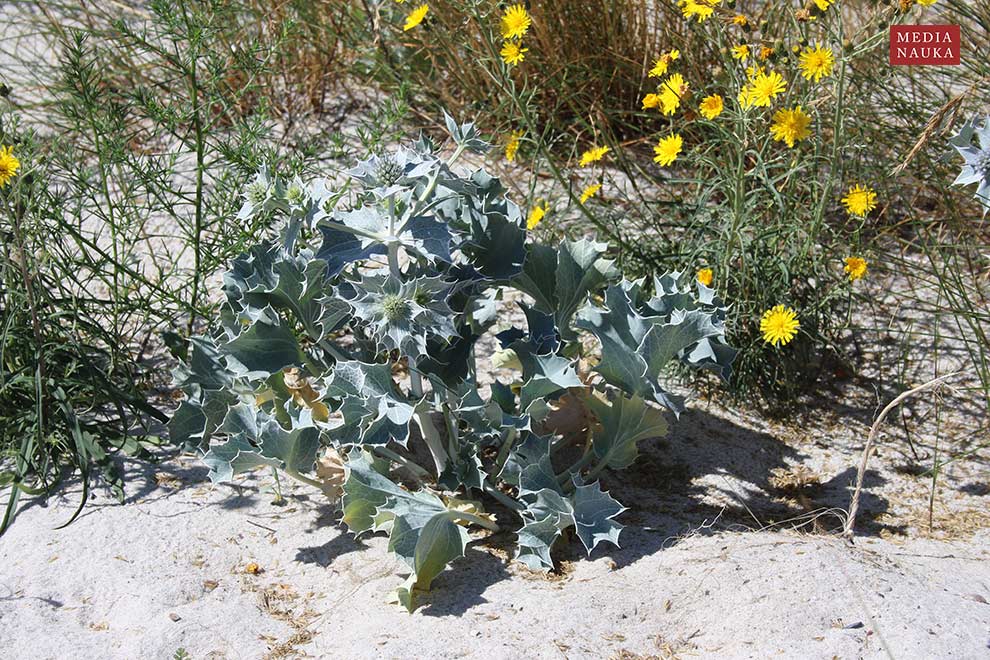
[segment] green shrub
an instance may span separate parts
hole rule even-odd
[[[985,283],[977,277],[961,288],[941,277],[948,271],[980,272],[987,232],[971,222],[973,208],[948,190],[947,150],[924,148],[935,131],[950,131],[956,113],[977,103],[977,91],[990,73],[985,10],[970,3],[951,1],[929,8],[906,3],[842,3],[822,11],[812,2],[785,8],[756,2],[538,3],[529,7],[531,24],[516,44],[528,50],[517,65],[503,61],[500,21],[508,4],[465,0],[434,2],[423,26],[401,32],[401,6],[386,12],[378,38],[392,51],[382,64],[426,102],[485,109],[485,124],[504,144],[520,144],[512,170],[529,169],[531,204],[551,199],[544,231],[561,236],[595,232],[615,245],[624,268],[646,275],[667,270],[713,269],[714,286],[733,302],[726,324],[740,350],[733,385],[739,395],[759,392],[784,400],[834,374],[857,371],[849,337],[886,332],[863,282],[850,282],[844,269],[846,257],[866,258],[871,276],[940,282],[942,297],[956,302],[934,310],[966,326],[980,325],[971,312],[985,299]],[[964,67],[891,67],[887,62],[887,28],[894,22],[923,22],[934,11],[974,36],[965,43]],[[781,73],[787,86],[768,106],[742,110],[735,99],[750,77],[748,66]],[[779,348],[766,342],[759,326],[763,313],[780,303],[797,311],[801,330],[793,342]],[[810,117],[809,136],[790,145],[770,131],[778,112],[799,107]],[[800,72],[801,55],[819,43],[832,51],[832,73],[807,80]],[[857,184],[877,192],[877,207],[863,216],[847,213],[841,200]],[[682,75],[689,87],[671,113],[654,106],[672,73]],[[652,162],[657,140],[677,134],[684,150],[669,168]],[[990,394],[981,334],[965,331],[967,346]],[[593,147],[609,147],[603,167],[580,167],[579,155]],[[710,120],[702,113],[701,102],[712,93],[722,96],[725,111]],[[655,60],[674,49],[681,51],[664,74],[650,76]],[[910,152],[911,169],[899,177],[890,174],[920,136],[919,148]],[[751,49],[746,62],[733,58],[733,48],[745,44]],[[580,197],[591,186],[599,186],[586,204]]]
[[[46,495],[54,491],[68,474],[79,474],[83,487],[78,512],[87,501],[93,478],[100,478],[120,501],[124,497],[122,475],[115,459],[120,455],[151,459],[148,449],[161,441],[148,434],[148,423],[168,420],[165,415],[147,403],[140,376],[128,347],[118,344],[116,332],[105,324],[107,300],[91,287],[95,275],[92,263],[80,258],[78,238],[59,229],[63,224],[64,202],[51,193],[47,172],[31,133],[22,133],[5,118],[0,121],[0,144],[11,147],[21,166],[10,181],[0,186],[0,439],[0,486],[5,492],[5,509],[0,534],[13,522],[21,495]],[[121,312],[134,303],[121,300]]]

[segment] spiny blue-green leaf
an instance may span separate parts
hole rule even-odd
[[[571,329],[571,319],[577,310],[585,301],[589,293],[594,293],[619,275],[613,261],[601,258],[608,247],[606,243],[599,243],[586,239],[582,239],[575,241],[565,241],[558,251],[558,261],[555,276],[556,291],[555,296],[557,304],[553,311],[561,337],[567,340],[574,339],[575,335]]]
[[[234,339],[223,345],[221,350],[228,360],[228,367],[246,377],[267,377],[283,368],[303,364],[305,358],[294,335],[287,327],[259,322],[250,326]]]
[[[445,513],[434,515],[419,533],[414,553],[413,572],[404,584],[398,588],[396,594],[401,604],[411,612],[416,608],[418,596],[428,592],[434,578],[443,571],[448,563],[463,555],[469,538],[465,529],[456,523]]]
[[[615,469],[625,468],[633,463],[638,454],[637,443],[642,440],[666,435],[667,425],[661,412],[648,404],[640,396],[626,397],[619,392],[611,402],[603,401],[592,394],[584,398],[588,406],[601,425],[601,429],[594,434],[593,445],[594,454],[609,467]]]
[[[267,422],[261,430],[260,441],[260,454],[267,458],[277,459],[280,467],[292,473],[307,473],[313,470],[320,444],[319,431],[314,427],[295,428],[290,431],[284,430],[274,419]]]
[[[470,122],[459,124],[448,114],[444,110],[444,117],[447,129],[455,143],[464,148],[470,151],[481,154],[485,153],[491,149],[491,144],[482,139],[474,123]]]
[[[550,549],[561,533],[559,526],[559,517],[555,515],[549,515],[541,520],[527,520],[518,533],[516,559],[534,571],[548,571],[553,570],[553,562]]]
[[[372,530],[381,530],[390,532],[389,548],[413,570],[410,580],[398,592],[403,604],[411,611],[415,607],[417,595],[428,590],[433,580],[452,559],[462,555],[469,538],[465,529],[454,523],[456,512],[449,510],[440,498],[422,491],[412,492],[402,489],[377,470],[366,454],[356,452],[347,463],[347,476],[343,497],[344,521],[354,534]]]
[[[351,233],[339,228],[341,223],[326,222],[319,225],[322,241],[321,246],[315,256],[326,264],[325,276],[329,279],[335,277],[349,264],[366,260],[372,256],[386,254],[387,250],[384,244],[372,243],[364,244],[358,237]]]
[[[340,444],[384,445],[393,440],[405,446],[409,436],[409,425],[415,410],[415,402],[411,401],[398,390],[392,378],[391,366],[384,364],[374,364],[355,361],[337,362],[327,386],[326,397],[343,400],[339,410],[343,417],[343,425],[334,430],[333,435]]]
[[[424,491],[412,492],[401,488],[380,472],[366,452],[354,451],[346,464],[347,478],[342,499],[344,515],[343,519],[353,533],[377,530],[381,521],[401,517],[420,522],[411,526],[418,530],[433,515],[447,510],[443,502],[436,496]],[[411,561],[412,556],[409,552],[399,553],[406,561]],[[383,518],[378,517],[379,512],[389,514]]]
[[[235,474],[264,465],[275,466],[280,462],[276,459],[263,457],[256,448],[244,436],[234,436],[225,442],[213,446],[202,458],[203,463],[210,468],[209,477],[214,483],[218,483],[231,480]]]
[[[619,274],[612,261],[602,257],[608,245],[585,239],[575,241],[563,241],[557,250],[536,244],[528,246],[527,257],[522,274],[512,281],[516,287],[533,297],[539,310],[553,316],[560,336],[567,342],[576,338],[570,324],[574,315],[590,294],[596,293]]]
[[[522,472],[528,467],[546,460],[546,465],[539,467],[538,471],[552,473],[552,464],[549,469],[545,467],[550,464],[550,446],[551,438],[547,436],[541,436],[531,432],[526,432],[513,446],[502,470],[498,477],[509,484],[519,486]],[[538,477],[530,475],[526,482],[527,487],[537,490],[547,486],[547,482],[541,481]]]
[[[319,431],[314,427],[305,427],[285,430],[274,417],[255,407],[242,403],[230,408],[219,430],[234,438],[250,441],[254,451],[269,463],[297,474],[307,473],[313,469],[317,452],[320,446]]]
[[[655,315],[643,316],[633,306],[630,294],[637,297],[636,287],[628,283],[611,286],[606,290],[604,309],[589,303],[580,311],[576,320],[577,327],[593,333],[601,344],[602,358],[596,369],[608,382],[630,394],[649,398],[668,407],[678,415],[683,409],[683,399],[667,392],[658,381],[662,369],[672,359],[680,359],[693,366],[720,366],[718,360],[729,360],[723,367],[728,368],[732,355],[727,352],[720,354],[710,349],[717,343],[723,343],[724,331],[720,321],[717,326],[714,312],[706,309],[672,310],[668,316]],[[649,311],[663,306],[655,300],[643,307]]]
[[[605,541],[617,546],[622,526],[612,519],[627,509],[600,488],[599,483],[595,483],[577,487],[571,498],[574,522],[577,535],[589,555],[600,542]]]
[[[452,260],[450,250],[452,238],[450,231],[447,225],[432,216],[416,216],[408,220],[404,226],[404,233],[408,233],[412,240],[405,245],[434,264],[438,259],[448,263]]]
[[[183,388],[195,385],[207,390],[221,390],[230,386],[234,376],[227,368],[222,353],[213,337],[207,336],[195,336],[190,338],[189,355],[189,363],[182,363],[174,370],[173,374],[176,387]]]
[[[472,218],[469,237],[459,248],[469,257],[474,268],[487,277],[496,280],[507,280],[521,272],[526,257],[525,232],[519,223],[513,221],[501,213],[490,213],[480,218]]]

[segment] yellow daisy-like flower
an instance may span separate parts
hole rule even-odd
[[[648,93],[642,100],[642,110],[657,108],[661,106],[661,98],[659,94],[653,93]]]
[[[406,31],[413,29],[421,23],[427,15],[429,8],[427,4],[422,4],[410,12],[402,29]]]
[[[759,59],[764,61],[770,58],[774,53],[774,48],[766,45],[762,45],[760,49],[759,55]]]
[[[937,1],[938,0],[916,0],[917,3],[922,6],[930,6],[934,5]]]
[[[588,201],[591,197],[595,196],[602,186],[599,184],[593,184],[586,187],[583,191],[580,197],[580,202],[583,204]]]
[[[749,109],[752,105],[749,94],[749,90],[748,86],[744,86],[739,92],[737,96],[737,100],[740,108],[744,110]]]
[[[848,194],[841,200],[849,214],[860,217],[866,217],[877,205],[877,194],[873,189],[857,184],[848,190]]]
[[[808,138],[811,134],[808,128],[811,122],[811,117],[805,113],[800,105],[792,109],[781,109],[774,114],[770,129],[773,140],[785,142],[789,148],[793,148],[796,142]]]
[[[527,230],[533,230],[542,221],[548,210],[547,206],[544,202],[542,206],[538,204],[531,209],[527,219]]]
[[[754,64],[746,67],[746,74],[748,79],[751,80],[756,76],[765,73],[766,70],[764,66]]]
[[[719,116],[723,112],[724,106],[724,101],[721,95],[715,94],[706,97],[702,100],[699,106],[700,113],[707,119],[712,120]]]
[[[777,305],[764,313],[760,322],[760,330],[765,341],[775,346],[786,345],[795,337],[800,326],[795,313],[792,309],[783,305]]]
[[[750,51],[749,46],[745,44],[734,46],[731,49],[731,54],[732,58],[744,62],[750,57]]]
[[[683,16],[687,19],[696,18],[700,24],[710,18],[714,12],[713,6],[721,4],[722,0],[680,0],[678,4],[681,8]]]
[[[600,147],[593,147],[585,151],[580,158],[579,166],[584,167],[594,162],[601,160],[611,149],[607,146]]]
[[[820,43],[816,43],[813,49],[810,45],[804,49],[799,56],[799,67],[801,71],[801,75],[807,80],[813,79],[816,83],[823,77],[831,75],[834,64],[834,60],[833,51],[828,47],[823,48]]]
[[[747,27],[749,23],[748,18],[744,15],[740,14],[736,14],[731,21],[732,24],[742,27]]]
[[[668,166],[674,162],[682,151],[683,143],[682,137],[679,134],[675,133],[659,140],[658,144],[654,146],[654,161],[664,167]]]
[[[750,81],[747,97],[750,104],[757,107],[769,107],[772,100],[786,89],[786,82],[779,73],[773,71],[769,73],[758,73]]]
[[[833,4],[834,0],[814,0],[815,4],[820,11],[825,11]]]
[[[20,166],[20,162],[13,154],[13,146],[4,146],[0,148],[0,187],[5,187],[15,175]]]
[[[509,162],[513,162],[519,148],[521,138],[524,132],[520,130],[511,133],[505,147],[505,157]]]
[[[531,24],[531,19],[523,4],[518,4],[507,7],[501,19],[501,31],[503,39],[518,39],[523,37],[528,30]]]
[[[866,275],[868,268],[868,263],[865,259],[858,257],[846,257],[845,260],[844,272],[848,274],[850,282],[856,281],[862,278]]]
[[[662,113],[669,116],[674,114],[680,105],[681,101],[689,98],[690,92],[689,84],[684,79],[680,73],[675,73],[670,76],[662,83],[660,91],[660,100]]]
[[[505,63],[511,66],[515,66],[524,61],[526,52],[528,52],[529,48],[522,48],[519,43],[512,41],[505,41],[500,51],[500,56]]]
[[[712,269],[708,268],[702,268],[697,271],[696,277],[699,282],[707,287],[711,287],[713,280],[713,273]]]
[[[655,62],[653,67],[649,72],[649,77],[654,77],[659,78],[666,74],[669,66],[673,61],[679,59],[680,55],[680,50],[674,49],[662,54]]]

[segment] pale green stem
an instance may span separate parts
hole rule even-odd
[[[451,511],[450,516],[455,519],[464,521],[469,523],[474,524],[495,532],[499,531],[498,525],[488,520],[470,513],[461,511]]]
[[[319,481],[311,478],[289,469],[284,469],[285,474],[301,482],[322,490],[323,484]]]
[[[514,427],[510,427],[502,431],[502,444],[495,460],[495,468],[493,472],[496,475],[500,473],[508,459],[509,454],[518,436],[518,430]]]
[[[432,475],[425,469],[386,447],[379,446],[372,448],[384,457],[398,464],[412,473],[418,481],[425,481],[431,479]]]
[[[500,491],[493,485],[486,481],[483,485],[484,492],[491,496],[510,509],[517,513],[525,509],[524,505],[508,496]]]

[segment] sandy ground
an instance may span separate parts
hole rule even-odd
[[[120,507],[98,491],[80,518],[65,530],[54,529],[70,517],[79,495],[76,489],[48,502],[31,502],[0,542],[0,656],[14,658],[173,658],[180,648],[191,658],[332,657],[361,658],[601,658],[605,657],[762,658],[990,658],[990,526],[987,519],[985,470],[980,461],[951,463],[940,477],[932,530],[927,529],[928,478],[904,468],[904,455],[885,446],[870,468],[859,537],[851,547],[839,538],[861,431],[853,416],[836,425],[823,413],[818,424],[782,425],[697,401],[668,439],[649,443],[632,469],[605,477],[605,486],[631,507],[623,516],[622,549],[600,547],[591,558],[582,557],[575,542],[566,547],[559,572],[544,577],[506,560],[512,534],[481,538],[439,578],[425,604],[411,616],[386,598],[401,581],[401,567],[386,551],[384,537],[354,538],[337,524],[337,513],[317,490],[284,483],[285,504],[275,506],[270,473],[251,473],[234,484],[212,486],[195,458],[170,459],[150,468],[129,465],[128,505]]]
[[[13,658],[504,658],[990,658],[990,453],[985,409],[968,393],[918,397],[890,420],[868,474],[855,545],[839,540],[862,443],[877,408],[907,386],[967,365],[940,345],[937,361],[925,323],[932,311],[903,305],[896,288],[877,283],[877,303],[892,311],[887,336],[871,338],[859,357],[873,368],[870,383],[841,383],[804,407],[801,415],[777,422],[715,402],[696,401],[666,440],[645,443],[640,458],[630,470],[603,476],[604,486],[626,505],[621,549],[600,547],[591,558],[582,557],[575,542],[565,549],[559,571],[545,577],[508,561],[511,533],[476,539],[467,553],[438,578],[426,603],[411,616],[386,597],[402,581],[400,565],[387,553],[381,536],[356,540],[339,526],[336,510],[315,489],[283,482],[286,502],[276,506],[269,472],[250,474],[231,484],[212,486],[197,459],[175,457],[150,468],[128,464],[127,506],[120,506],[98,490],[76,523],[59,530],[78,505],[78,486],[46,502],[30,500],[9,532],[0,538],[0,659]],[[895,377],[879,365],[897,365],[903,346],[910,346],[917,370]],[[0,26],[2,39],[19,30],[15,20]],[[940,465],[934,484],[929,468]]]

